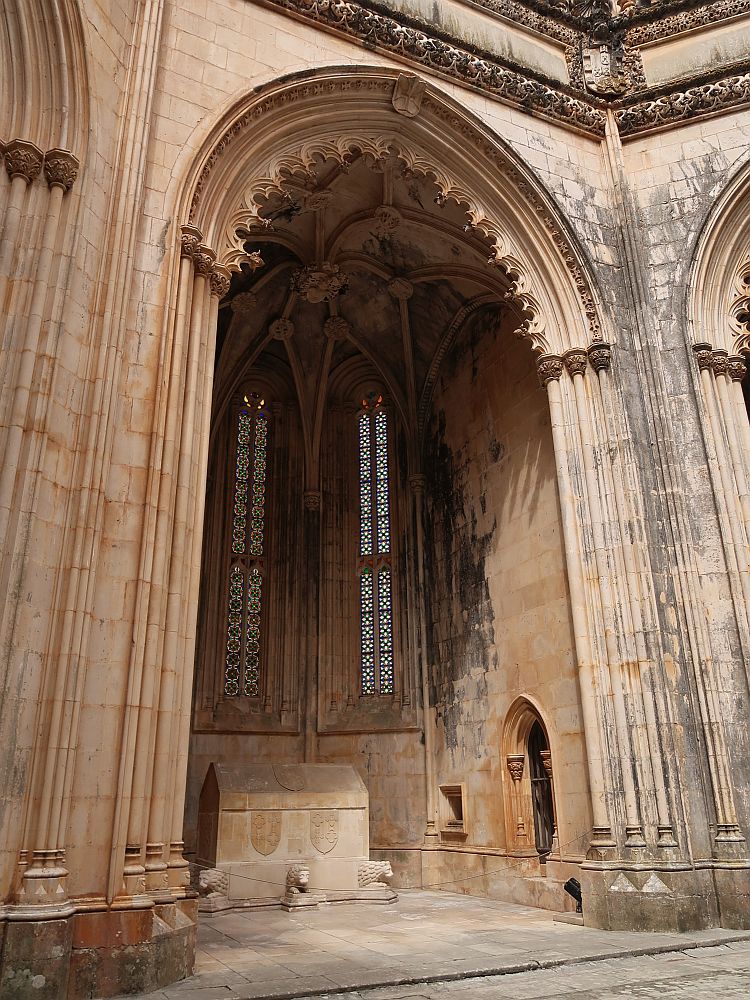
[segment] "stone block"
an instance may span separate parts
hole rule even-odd
[[[32,997],[38,1000],[59,1000],[67,994],[72,937],[72,922],[66,919],[42,921],[9,921],[6,925],[0,962],[0,996],[5,1000],[25,1000]]]

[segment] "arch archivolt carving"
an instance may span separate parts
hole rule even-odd
[[[246,263],[248,234],[260,240],[273,225],[271,215],[285,206],[297,213],[314,212],[325,202],[326,192],[320,189],[320,164],[344,173],[360,158],[379,171],[395,165],[400,171],[430,180],[436,189],[435,204],[458,206],[466,219],[465,230],[487,243],[490,263],[505,275],[509,296],[523,316],[520,331],[539,353],[563,350],[602,337],[595,296],[582,259],[568,238],[548,195],[509,149],[483,125],[429,84],[418,115],[408,120],[397,116],[391,101],[398,71],[359,68],[355,71],[327,70],[308,80],[282,83],[253,96],[206,142],[206,153],[190,191],[189,220],[203,231],[206,243],[216,250],[218,260],[235,271]]]

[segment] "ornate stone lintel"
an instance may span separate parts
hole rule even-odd
[[[192,259],[202,241],[203,237],[201,232],[198,228],[191,225],[182,225],[180,232],[180,239],[181,257],[186,257]]]
[[[226,295],[229,290],[231,279],[231,273],[225,265],[218,263],[213,266],[210,276],[210,286],[211,294],[217,296],[220,300]]]
[[[416,75],[409,73],[401,73],[395,82],[392,100],[393,107],[398,113],[407,117],[416,117],[420,111],[426,87],[426,82]]]
[[[728,359],[728,353],[724,350],[718,349],[713,351],[711,362],[711,366],[715,375],[727,375]]]
[[[77,177],[79,168],[79,161],[70,151],[55,148],[47,152],[44,159],[44,172],[49,188],[60,187],[65,192],[70,190]]]
[[[271,335],[275,340],[284,341],[289,341],[294,334],[295,330],[292,320],[285,317],[279,317],[272,322],[269,327],[269,331]]]
[[[412,283],[405,279],[400,277],[396,277],[389,281],[387,288],[390,295],[399,302],[404,301],[408,301],[411,297],[414,291]]]
[[[537,369],[540,385],[545,388],[551,380],[557,381],[561,377],[564,367],[562,358],[556,355],[550,354],[543,354],[538,357],[537,362]]]
[[[742,381],[745,377],[747,373],[747,362],[741,355],[728,356],[727,365],[727,373],[732,381]]]
[[[588,355],[586,351],[582,349],[574,348],[565,352],[563,356],[563,361],[568,372],[571,377],[580,376],[584,376],[588,362]]]
[[[313,511],[319,511],[321,506],[321,495],[320,491],[312,490],[304,490],[304,506],[306,510]]]
[[[593,368],[598,372],[603,370],[608,371],[611,365],[611,348],[609,344],[604,342],[594,342],[588,348],[588,355],[589,361]]]
[[[347,320],[340,316],[331,316],[325,322],[323,328],[324,335],[330,340],[335,341],[343,341],[348,337],[351,331],[351,327]]]
[[[11,180],[17,176],[23,177],[30,184],[39,174],[42,168],[44,160],[44,153],[34,143],[19,139],[13,139],[5,145],[4,156],[6,169]]]
[[[705,342],[693,344],[693,349],[698,365],[700,371],[711,369],[713,352],[711,343]]]

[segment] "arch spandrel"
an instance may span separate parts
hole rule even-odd
[[[281,81],[249,97],[227,114],[205,143],[192,180],[187,186],[183,214],[202,232],[205,243],[216,250],[218,259],[236,271],[246,263],[248,233],[261,238],[268,226],[263,207],[283,199],[289,183],[309,180],[316,162],[333,161],[344,171],[355,155],[377,164],[394,157],[404,169],[430,180],[437,188],[436,204],[454,203],[466,215],[466,229],[489,243],[489,260],[508,281],[508,297],[523,317],[519,330],[538,353],[558,353],[602,337],[596,294],[582,255],[567,236],[563,218],[542,186],[503,141],[467,111],[432,85],[427,85],[419,113],[410,118],[397,113],[392,102],[399,71],[359,68],[355,70],[326,70],[304,80]]]

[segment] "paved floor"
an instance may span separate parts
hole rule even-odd
[[[608,932],[555,922],[547,911],[447,893],[402,890],[397,904],[330,906],[297,914],[279,910],[235,912],[201,921],[195,976],[149,996],[158,1000],[258,1000],[262,998],[320,997],[333,994],[377,1000],[430,1000],[434,997],[539,998],[579,994],[579,999],[723,997],[727,1000],[750,999],[750,935],[716,929],[682,935]]]

